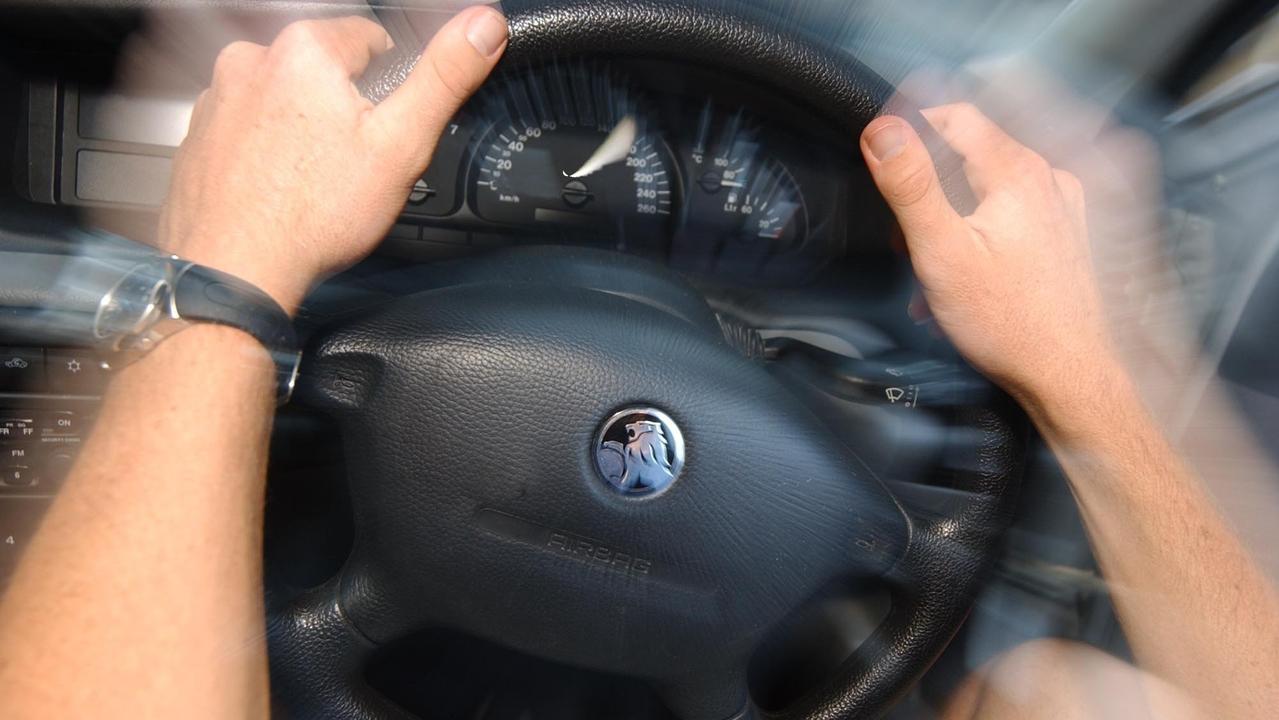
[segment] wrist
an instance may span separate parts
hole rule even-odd
[[[188,256],[180,256],[197,264],[226,273],[255,287],[267,295],[279,305],[290,318],[295,316],[311,286],[310,276],[300,272],[293,272],[273,264],[264,258],[251,258],[217,257],[206,260]]]
[[[1073,367],[1066,376],[1027,385],[1024,390],[1012,393],[1047,440],[1069,444],[1087,441],[1091,435],[1111,433],[1119,419],[1132,408],[1142,404],[1139,393],[1121,362],[1111,357],[1106,357]]]
[[[169,252],[196,264],[226,273],[254,286],[272,298],[290,317],[294,316],[311,287],[315,275],[299,267],[290,268],[288,262],[275,259],[269,253],[251,250],[246,252],[240,248],[253,247],[259,248],[267,247],[266,243],[237,242],[235,247],[228,247],[222,242],[206,242],[193,237],[186,242],[166,244]]]
[[[122,364],[134,361],[182,330],[194,326],[220,326],[235,329],[250,338],[264,350],[277,369],[278,399],[287,403],[295,381],[300,355],[293,320],[277,298],[289,303],[289,296],[274,296],[239,276],[185,259],[155,257],[132,266],[100,299],[93,327],[93,336],[99,344],[124,352]]]
[[[196,322],[185,327],[133,362],[120,368],[107,391],[113,396],[126,396],[133,402],[142,394],[157,392],[174,392],[173,387],[183,387],[181,397],[192,404],[205,405],[210,398],[234,397],[241,403],[252,401],[255,408],[260,401],[263,408],[270,408],[278,396],[277,369],[269,352],[249,333],[230,326]]]

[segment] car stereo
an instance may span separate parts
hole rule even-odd
[[[0,346],[0,587],[4,584],[76,458],[84,438],[96,415],[100,396],[110,375],[110,367],[92,352],[84,349]]]

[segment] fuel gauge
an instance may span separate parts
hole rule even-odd
[[[738,111],[716,124],[712,105],[708,104],[702,112],[695,143],[689,151],[688,164],[694,183],[689,199],[687,223],[742,244],[766,243],[768,252],[781,253],[797,249],[803,245],[808,231],[808,218],[803,196],[797,183],[783,162],[767,153],[756,129]]]

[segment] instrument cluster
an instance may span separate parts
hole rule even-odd
[[[781,123],[766,121],[753,111],[750,99],[699,86],[672,93],[674,81],[659,71],[637,71],[605,63],[582,62],[509,71],[489,82],[446,131],[430,168],[413,189],[404,213],[426,241],[462,230],[486,244],[563,243],[596,245],[653,257],[683,271],[719,279],[784,284],[801,282],[844,253],[846,226],[841,210],[852,156],[836,160],[827,143]]]

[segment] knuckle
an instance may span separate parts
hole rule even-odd
[[[233,78],[246,71],[247,60],[252,56],[256,46],[246,41],[236,41],[223,48],[216,57],[213,70],[213,84],[219,84]]]
[[[1054,180],[1054,170],[1044,157],[1022,146],[1015,153],[1013,164],[1014,170],[1023,177],[1042,184]]]
[[[935,182],[933,168],[926,162],[914,162],[909,167],[903,168],[886,193],[891,203],[897,206],[908,206],[917,205],[930,195]]]
[[[461,64],[450,58],[442,57],[437,53],[428,54],[428,61],[432,72],[436,78],[438,85],[443,89],[450,99],[457,103],[463,102],[470,96],[472,89],[468,80],[469,74]]]
[[[384,34],[386,31],[383,25],[371,18],[357,15],[352,15],[344,18],[343,20],[350,29],[350,34],[363,36],[364,34],[377,35]]]
[[[288,76],[305,76],[326,65],[332,53],[316,21],[307,20],[293,23],[284,29],[270,48],[270,55],[272,64],[276,71]]]
[[[316,20],[302,20],[290,24],[281,31],[275,44],[292,49],[317,46],[319,42],[319,35]]]

